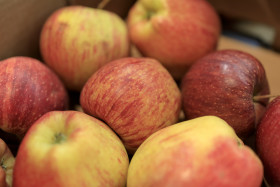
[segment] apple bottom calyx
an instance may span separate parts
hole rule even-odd
[[[52,141],[56,144],[60,144],[66,141],[67,141],[67,137],[64,133],[58,132],[60,133],[56,133],[54,136],[54,141]]]
[[[2,158],[0,164],[1,167],[5,172],[7,168],[6,167],[4,163],[4,158]]]

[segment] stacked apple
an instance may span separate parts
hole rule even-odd
[[[115,59],[127,56],[129,55],[129,40],[125,22],[118,16],[108,11],[79,6],[71,6],[69,7],[61,8],[52,14],[45,23],[42,29],[40,41],[40,45],[41,53],[45,63],[55,71],[61,78],[67,87],[68,89],[80,91],[87,80],[93,73],[103,65]]]
[[[219,17],[213,7],[205,0],[186,0],[182,1],[166,0],[139,0],[131,7],[126,22],[113,12],[82,6],[68,6],[55,11],[46,21],[42,29],[40,41],[42,61],[24,57],[14,57],[0,62],[0,112],[0,126],[3,131],[20,137],[19,147],[13,157],[4,141],[0,146],[8,156],[1,160],[0,181],[2,185],[18,187],[53,186],[131,186],[260,186],[263,180],[264,171],[270,173],[272,184],[278,184],[279,176],[276,169],[267,161],[271,157],[275,158],[274,163],[278,163],[277,156],[267,154],[267,141],[273,141],[265,131],[276,114],[266,107],[269,100],[256,97],[269,94],[269,87],[263,66],[256,58],[245,52],[234,50],[216,50],[221,28]],[[242,142],[258,129],[258,152],[262,159],[248,146]],[[79,111],[68,103],[72,99],[72,90],[78,94]],[[5,162],[10,157],[9,168],[13,170],[13,176],[7,173]],[[130,52],[132,46],[141,53],[141,57],[136,57]],[[277,101],[269,108],[275,108]],[[272,115],[268,114],[261,118],[266,111]]]
[[[0,145],[1,165],[0,170],[1,184],[4,184],[5,180],[2,178],[6,178],[6,186],[11,186],[11,174],[13,166],[13,156],[18,150],[12,150],[13,154],[9,150],[6,143],[12,144],[20,142],[34,122],[47,112],[55,110],[64,110],[68,109],[68,94],[63,84],[55,73],[41,62],[34,58],[16,56],[18,57],[13,57],[0,61],[0,88],[0,118],[1,140]]]
[[[233,129],[222,119],[214,116],[206,116],[182,122],[158,131],[149,137],[139,148],[136,152],[131,161],[128,172],[127,187],[156,186],[226,186],[231,187],[241,186],[256,187],[261,185],[263,174],[263,167],[261,161],[249,147],[243,145],[242,141],[238,138]]]
[[[213,115],[221,117],[229,123],[235,130],[239,137],[246,138],[251,135],[264,112],[269,99],[257,99],[256,97],[260,95],[267,95],[270,93],[267,79],[264,68],[260,62],[250,54],[235,50],[220,50],[207,55],[197,61],[184,76],[181,86],[183,101],[183,109],[187,120],[206,115]]]
[[[1,114],[0,119],[0,127],[3,131],[17,135],[21,139],[28,129],[39,117],[48,112],[54,110],[66,110],[68,107],[68,94],[63,84],[55,73],[41,62],[35,59],[27,57],[11,57],[0,62],[0,103],[1,107],[0,110]]]
[[[256,139],[256,144],[257,152],[262,160],[264,165],[265,175],[267,182],[272,186],[280,186],[280,167],[279,169],[280,163],[280,143],[279,139],[280,127],[280,96],[274,98],[268,106],[263,118],[257,128]]]
[[[221,28],[219,18],[216,12],[208,2],[204,0],[185,0],[181,1],[167,0],[138,0],[130,10],[128,16],[128,20],[127,20],[130,37],[133,45],[135,45],[142,55],[157,59],[165,66],[176,80],[180,80],[193,62],[208,53],[215,50],[220,33]]]
[[[76,186],[124,186],[126,182],[127,169],[128,165],[128,157],[125,148],[120,140],[114,132],[106,125],[102,122],[81,112],[75,111],[54,111],[46,114],[36,121],[27,133],[19,148],[14,167],[13,180],[13,186],[24,186],[28,187],[43,186],[63,186],[67,187]]]

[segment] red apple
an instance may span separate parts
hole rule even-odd
[[[3,131],[17,135],[18,137],[22,137],[31,125],[41,116],[48,111],[57,110],[65,110],[68,106],[68,94],[64,86],[56,74],[53,72],[41,62],[35,59],[27,57],[11,57],[0,62],[0,127]]]
[[[133,153],[144,140],[153,133],[160,129],[173,124],[178,121],[181,104],[181,93],[175,81],[165,68],[156,60],[148,58],[132,58],[122,58],[111,62],[100,69],[94,74],[90,78],[85,85],[81,93],[80,100],[82,108],[85,112],[106,122],[121,138],[129,153]]]
[[[274,98],[268,106],[262,119],[258,126],[256,136],[256,144],[257,152],[261,159],[264,165],[265,172],[265,176],[268,182],[272,186],[280,186],[280,141],[279,137],[280,131],[280,96]]]
[[[52,111],[44,115],[34,123],[27,133],[20,145],[14,166],[13,181],[13,187],[53,187],[57,186],[64,187],[77,187],[81,186],[85,187],[100,186],[104,186],[121,187],[125,186],[129,160],[124,146],[116,134],[106,125],[102,122],[90,116],[78,111]]]
[[[237,136],[232,128],[222,119],[214,116],[205,116],[195,119],[186,121],[167,127],[156,132],[143,142],[133,156],[130,163],[128,171],[127,187],[184,187],[188,186],[193,187],[207,187],[205,186],[219,187],[223,186],[230,187],[260,187],[263,177],[263,167],[261,161],[257,156],[249,147],[245,146]]]
[[[214,115],[222,118],[230,124],[241,138],[245,138],[253,132],[260,116],[264,111],[268,101],[268,99],[254,99],[254,96],[269,94],[269,87],[264,67],[262,65],[257,59],[248,53],[235,50],[221,50],[212,53],[196,61],[184,77],[181,84],[183,103],[183,109],[187,120],[201,116],[208,115]]]
[[[95,71],[105,64],[112,60],[127,56],[129,55],[129,49],[130,51],[128,34],[125,22],[117,15],[109,11],[82,6],[67,6],[55,11],[48,19],[43,26],[40,39],[40,47],[44,62],[58,74],[69,89],[77,91],[80,91],[87,80]]]
[[[205,0],[138,0],[130,10],[127,19],[129,35],[132,42],[143,55],[157,59],[167,68],[176,80],[181,79],[191,64],[199,58],[216,49],[218,39],[219,39],[221,27],[219,16],[213,7]]]
[[[13,169],[15,160],[14,156],[11,152],[9,148],[5,142],[0,138],[0,157],[1,161],[0,166],[0,186],[3,187],[11,187],[12,185],[13,173]]]

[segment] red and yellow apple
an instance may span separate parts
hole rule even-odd
[[[27,57],[11,57],[0,62],[0,129],[8,133],[14,134],[21,138],[32,124],[41,116],[45,113],[54,110],[64,110],[68,108],[68,94],[63,84],[55,73],[41,62],[36,59]]]
[[[76,111],[53,111],[44,115],[34,123],[27,133],[20,145],[17,155],[14,167],[13,180],[13,187],[50,187],[59,186],[76,187],[81,186],[85,187],[102,186],[111,186],[120,187],[125,186],[129,161],[127,153],[123,144],[116,134],[104,123],[84,113]]]
[[[132,44],[141,52],[143,56],[154,58],[161,62],[166,67],[176,80],[180,80],[184,74],[194,61],[212,51],[216,49],[217,43],[220,35],[221,25],[218,14],[212,6],[205,0],[138,0],[129,11],[127,21],[129,34]]]
[[[0,176],[0,186],[3,187],[12,187],[13,173],[13,169],[15,160],[14,156],[11,152],[9,148],[5,142],[0,138]]]
[[[156,132],[143,142],[133,156],[129,166],[128,172],[127,187],[155,187],[159,186],[161,187],[174,186],[178,187],[189,186],[217,186],[238,187],[236,186],[256,187],[261,185],[263,177],[263,167],[261,162],[257,155],[239,139],[232,128],[223,119],[213,116],[206,116],[183,122],[167,127]]]
[[[280,141],[279,137],[280,131],[280,95],[272,100],[269,104],[261,121],[258,125],[256,136],[256,144],[257,152],[261,159],[264,165],[265,177],[270,186],[280,186]]]
[[[153,133],[160,129],[176,123],[178,120],[181,107],[181,93],[175,81],[166,69],[156,60],[148,58],[137,58],[130,57],[118,59],[107,64],[94,73],[86,83],[80,95],[80,103],[84,112],[104,121],[118,134],[126,147],[129,153],[133,153],[144,140]]]
[[[251,135],[254,130],[259,118],[262,116],[269,99],[257,99],[257,96],[269,94],[269,87],[264,67],[263,66],[260,61],[248,53],[236,50],[220,50],[209,54],[195,62],[188,72],[187,72],[182,80],[181,85],[184,112],[187,120],[206,115],[212,115],[220,117],[233,127],[239,137],[243,139]]]
[[[104,10],[81,6],[67,6],[55,11],[47,20],[42,28],[40,40],[40,50],[45,63],[55,71],[61,78],[66,85],[71,90],[80,91],[87,80],[95,71],[105,64],[112,60],[127,56],[129,55],[130,45],[126,24],[117,14]]]

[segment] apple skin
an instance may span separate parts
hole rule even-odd
[[[36,59],[28,57],[16,56],[18,57],[13,57],[0,61],[0,113],[0,128],[5,132],[13,134],[20,138],[22,138],[30,126],[41,116],[45,113],[54,110],[66,110],[68,107],[68,94],[63,84],[55,73],[40,61]]]
[[[263,162],[265,174],[266,179],[271,186],[280,186],[280,144],[279,138],[280,128],[280,95],[272,100],[269,104],[265,113],[258,126],[256,136],[256,144],[257,152]]]
[[[129,160],[124,146],[116,134],[104,123],[84,113],[76,111],[51,111],[39,118],[35,123],[28,131],[19,148],[14,167],[13,182],[13,187],[33,187],[62,186],[73,187],[82,186],[86,187],[101,186],[112,186],[121,187],[125,185]]]
[[[212,115],[220,117],[233,127],[239,137],[243,139],[247,138],[255,130],[255,126],[263,113],[268,102],[268,99],[253,100],[254,96],[270,94],[270,92],[265,70],[261,63],[253,56],[245,52],[230,49],[228,50],[220,50],[207,55],[195,62],[188,72],[185,75],[181,83],[181,87],[183,102],[183,109],[186,119],[191,119],[206,115]]]
[[[120,17],[113,13],[108,11],[82,6],[68,6],[59,9],[49,16],[42,29],[40,39],[40,50],[45,63],[53,69],[61,78],[69,90],[81,91],[84,84],[93,73],[102,66],[112,60],[128,56],[130,48],[127,28],[125,22]]]
[[[1,161],[0,170],[0,186],[3,187],[11,187],[12,185],[13,173],[13,169],[15,160],[14,156],[11,152],[9,148],[5,142],[0,138],[0,157]]]
[[[152,1],[148,0],[138,0],[130,10],[128,14],[127,22],[129,35],[132,43],[140,52],[144,56],[154,58],[161,62],[169,71],[176,80],[180,80],[193,62],[210,52],[216,49],[221,30],[220,18],[214,8],[205,0],[185,0],[181,1],[167,0],[156,0]]]
[[[239,139],[232,128],[223,120],[215,116],[204,116],[192,120],[184,121],[160,130],[156,132],[143,142],[133,156],[130,163],[128,171],[127,187],[155,187],[159,186],[163,187],[170,186],[210,186],[224,186],[233,187],[240,186],[253,187],[260,186],[262,182],[263,172],[263,167],[261,161],[254,152]]]
[[[149,58],[142,58],[128,57],[113,61],[99,69],[96,73],[92,75],[85,85],[80,96],[80,103],[84,112],[104,121],[118,134],[126,147],[129,154],[134,153],[140,144],[150,135],[160,129],[173,124],[178,121],[181,108],[181,94],[179,88],[174,80],[167,70],[156,60]]]

